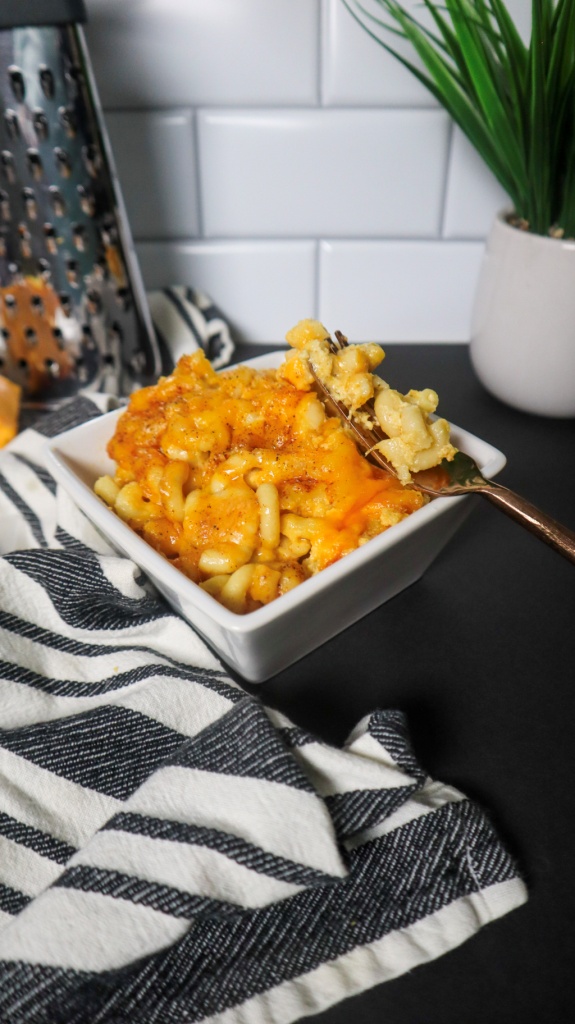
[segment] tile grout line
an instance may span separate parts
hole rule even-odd
[[[317,36],[316,55],[317,63],[316,74],[317,104],[316,109],[322,109],[324,100],[323,91],[323,69],[325,18],[325,0],[318,0],[317,7]],[[315,319],[319,319],[320,301],[320,240],[317,236],[314,240],[314,254],[313,267],[314,271],[313,290],[313,315]]]
[[[450,118],[449,123],[447,147],[444,178],[438,222],[438,230],[439,228],[438,240],[443,242],[447,240],[445,234],[445,227],[448,193],[450,184],[454,139],[454,123]]]
[[[264,235],[226,235],[166,237],[157,237],[133,236],[138,244],[209,245],[239,245],[244,246],[249,243],[264,247],[269,244],[292,245],[313,243],[318,245],[325,242],[341,245],[351,244],[398,245],[415,245],[424,247],[439,244],[446,247],[461,245],[483,245],[486,239],[485,235],[440,238],[436,236],[407,236],[361,235],[345,236],[322,233],[318,235],[307,235],[289,236],[278,234],[268,236]]]
[[[323,33],[324,29],[323,4],[324,0],[317,0],[316,25],[316,31],[317,35],[316,44],[316,92],[315,109],[321,109],[323,105],[322,73],[323,69]]]

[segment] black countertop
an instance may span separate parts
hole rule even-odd
[[[376,987],[313,1018],[320,1024],[452,1024],[555,1024],[575,1019],[575,728],[575,567],[477,495],[472,514],[420,581],[311,654],[253,691],[325,740],[340,743],[361,717],[375,708],[399,708],[406,712],[416,755],[430,775],[462,790],[486,809],[521,868],[530,892],[529,903],[487,927],[460,948],[394,981]],[[440,393],[440,414],[504,451],[509,461],[498,479],[573,529],[575,525],[575,420],[553,420],[520,413],[491,398],[474,378],[466,345],[388,344],[382,374],[397,389],[432,387]],[[260,346],[239,346],[239,359],[266,351]]]

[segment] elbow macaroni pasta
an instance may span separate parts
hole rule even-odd
[[[378,344],[366,344],[349,346],[334,352],[330,347],[328,331],[317,321],[308,320],[301,322],[288,333],[287,340],[293,348],[280,372],[297,387],[301,387],[303,382],[312,380],[309,362],[333,396],[343,402],[355,417],[367,427],[378,425],[388,438],[375,446],[394,468],[401,482],[408,485],[411,481],[411,474],[437,465],[444,459],[452,459],[456,451],[449,441],[449,425],[445,419],[430,419],[438,404],[438,395],[431,389],[420,391],[412,390],[406,395],[401,394],[372,372],[384,358],[384,352]]]
[[[405,458],[405,446],[419,441],[418,459],[434,458],[444,446],[443,430],[424,418],[436,399],[433,392],[412,392],[398,403],[390,389],[376,383],[372,371],[384,355],[378,345],[351,345],[334,367],[321,346],[328,333],[314,321],[304,321],[287,336],[295,347],[279,370],[258,371],[241,366],[216,374],[201,350],[181,359],[173,373],[153,386],[134,392],[107,448],[116,465],[116,475],[99,478],[94,491],[136,532],[210,595],[240,615],[267,604],[410,514],[427,500],[423,496],[368,462],[359,452],[338,418],[329,417],[315,393],[307,362],[309,346],[335,379],[343,399],[359,408],[372,397],[386,426],[395,458]]]

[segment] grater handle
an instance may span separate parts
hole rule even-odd
[[[86,22],[87,18],[84,0],[38,0],[24,3],[20,0],[3,0],[0,4],[0,30],[31,26],[44,26]]]

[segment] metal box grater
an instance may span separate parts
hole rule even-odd
[[[160,357],[110,151],[81,26],[86,14],[82,0],[1,0],[0,17],[0,372],[21,386],[25,406],[55,406],[81,392],[102,391],[125,396],[139,384],[153,382],[161,371]]]

